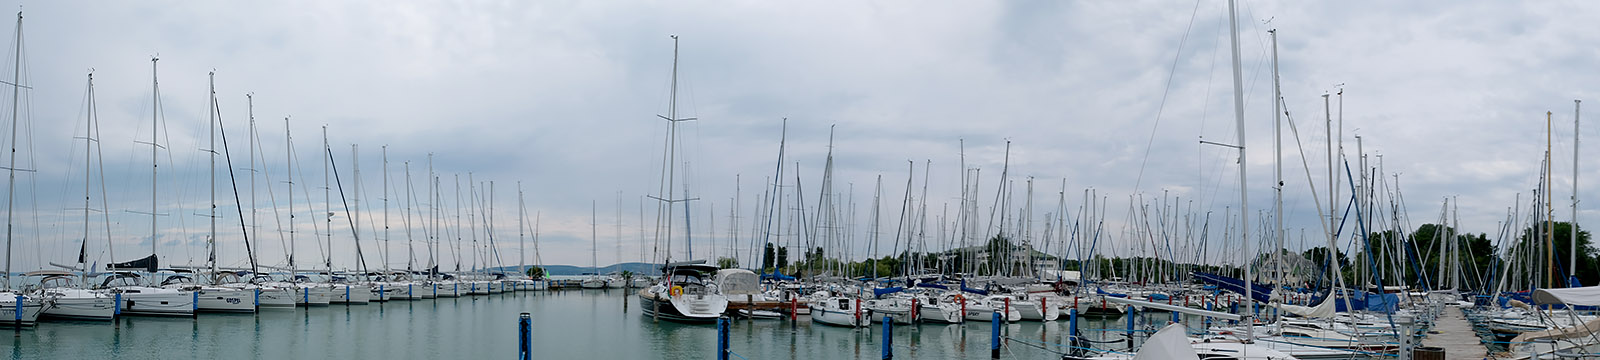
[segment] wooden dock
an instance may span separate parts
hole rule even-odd
[[[1447,306],[1435,320],[1433,326],[1422,340],[1423,346],[1445,348],[1447,359],[1484,359],[1488,358],[1487,350],[1481,339],[1476,333],[1460,307],[1452,306]]]

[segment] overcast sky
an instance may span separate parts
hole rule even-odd
[[[217,96],[246,221],[251,217],[247,99],[252,92],[258,128],[256,193],[262,264],[283,265],[288,242],[285,117],[294,140],[299,263],[321,263],[309,220],[325,206],[321,130],[325,126],[348,201],[355,206],[355,168],[361,172],[361,241],[369,267],[381,262],[383,198],[389,198],[389,265],[406,266],[405,164],[414,187],[411,227],[419,263],[427,263],[421,242],[429,153],[444,193],[445,228],[455,232],[456,193],[494,180],[493,228],[505,265],[517,264],[517,183],[525,192],[529,224],[538,213],[542,262],[588,266],[591,261],[591,205],[598,216],[599,264],[652,259],[656,203],[649,199],[640,226],[642,196],[658,195],[672,70],[673,34],[680,36],[679,116],[699,119],[681,123],[678,188],[691,191],[696,259],[729,253],[729,213],[738,197],[738,248],[750,248],[761,194],[774,174],[783,119],[788,118],[784,190],[793,193],[797,166],[806,209],[814,213],[832,127],[835,189],[851,244],[839,253],[867,257],[875,182],[882,175],[882,247],[891,249],[912,161],[918,199],[927,173],[927,246],[940,249],[939,223],[951,227],[960,206],[963,140],[967,169],[978,169],[979,233],[994,233],[987,220],[1010,142],[1011,213],[1022,211],[1028,178],[1035,179],[1033,232],[1037,243],[1064,187],[1068,221],[1078,218],[1086,188],[1106,199],[1107,241],[1126,241],[1130,202],[1160,208],[1163,195],[1179,215],[1211,216],[1212,252],[1222,249],[1222,228],[1236,225],[1239,204],[1235,150],[1196,141],[1236,144],[1225,1],[1196,2],[933,1],[689,2],[290,1],[286,2],[24,2],[24,41],[18,169],[14,207],[15,272],[75,261],[83,226],[85,93],[93,69],[103,165],[93,165],[92,194],[89,253],[92,262],[127,261],[150,253],[151,228],[149,210],[152,115],[152,57],[158,57],[161,110],[156,232],[164,264],[203,263],[207,223],[207,73],[215,70]],[[1307,173],[1328,206],[1324,95],[1342,91],[1344,153],[1355,157],[1356,139],[1404,200],[1410,228],[1438,219],[1443,198],[1458,197],[1462,230],[1494,236],[1519,193],[1525,204],[1539,179],[1546,143],[1545,111],[1552,111],[1557,219],[1566,220],[1573,176],[1573,99],[1595,100],[1600,34],[1591,29],[1599,5],[1580,1],[1248,2],[1239,3],[1252,234],[1272,207],[1273,155],[1269,29],[1278,29],[1281,88],[1300,137],[1284,128],[1285,221],[1295,250],[1323,242]],[[219,171],[218,230],[222,266],[245,265],[240,210],[226,173]],[[333,186],[335,267],[353,267],[355,255],[349,216]],[[1583,200],[1600,194],[1600,166],[1588,166],[1578,180]],[[1579,204],[1581,223],[1595,220],[1593,201]],[[383,192],[383,147],[387,146],[389,191]],[[468,210],[459,222],[469,248]],[[445,269],[455,265],[455,251],[445,251]]]

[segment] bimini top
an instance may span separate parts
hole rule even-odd
[[[76,276],[76,273],[60,270],[39,270],[35,271],[24,273],[25,276]]]
[[[1586,287],[1562,288],[1548,288],[1535,290],[1532,295],[1532,299],[1535,303],[1540,305],[1553,304],[1563,304],[1577,306],[1600,306],[1600,286],[1588,286]]]
[[[677,262],[665,264],[663,267],[664,272],[671,273],[691,272],[706,273],[714,273],[720,269],[716,266],[708,265],[705,260],[692,260],[694,261]]]

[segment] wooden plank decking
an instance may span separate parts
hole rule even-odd
[[[1482,341],[1475,332],[1460,307],[1447,306],[1435,321],[1429,333],[1422,341],[1423,346],[1439,347],[1445,349],[1447,359],[1487,359],[1487,350]]]

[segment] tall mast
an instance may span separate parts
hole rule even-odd
[[[1553,127],[1552,112],[1547,111],[1547,145],[1545,174],[1545,199],[1544,204],[1547,210],[1544,219],[1546,238],[1546,264],[1548,264],[1545,287],[1554,287],[1553,275],[1556,271],[1553,237],[1553,197],[1553,180],[1550,176],[1553,172],[1553,144]]]
[[[322,151],[324,158],[324,168],[325,172],[324,177],[325,212],[321,215],[325,220],[325,226],[323,230],[325,234],[327,251],[324,255],[324,262],[325,268],[331,276],[333,269],[331,264],[332,252],[332,229],[331,231],[333,213],[331,207],[331,173],[330,168],[331,160],[331,148],[329,147],[327,135],[327,126],[325,123],[322,128],[324,150]]]
[[[93,74],[91,71],[88,75],[88,97],[85,133],[85,192],[84,219],[84,236],[78,259],[78,267],[84,269],[79,281],[86,281],[89,273],[94,271],[86,267],[87,263],[86,255],[87,245],[90,235],[90,227],[89,223],[91,202],[90,198],[91,190],[91,182],[90,177],[93,161],[89,161],[93,143],[97,141],[95,132],[97,116],[97,111],[94,94]]]
[[[1272,76],[1273,90],[1274,140],[1274,148],[1275,180],[1274,184],[1275,196],[1274,216],[1275,222],[1274,236],[1276,240],[1276,247],[1273,251],[1273,256],[1275,260],[1276,272],[1275,284],[1282,284],[1287,276],[1284,272],[1283,255],[1285,244],[1285,235],[1283,227],[1283,189],[1284,185],[1282,167],[1283,158],[1282,154],[1281,113],[1280,108],[1281,90],[1278,70],[1277,39],[1276,28],[1268,31],[1272,41],[1273,51]]]
[[[152,95],[153,100],[152,113],[152,139],[151,143],[152,155],[152,199],[151,206],[152,256],[155,256],[157,252],[157,214],[156,210],[157,170],[158,166],[157,161],[158,137],[157,133],[159,118],[159,90],[157,68],[158,58],[152,57],[153,92]],[[13,151],[13,166],[15,151]]]
[[[437,202],[435,198],[436,190],[436,180],[433,173],[432,166],[432,160],[433,154],[429,153],[427,157],[428,180],[426,186],[428,186],[429,217],[427,220],[432,226],[427,227],[425,234],[425,247],[429,247],[430,279],[433,279],[438,276],[437,272],[439,256],[437,255],[438,249],[437,240],[434,233],[437,229]]]
[[[216,263],[216,193],[215,189],[216,177],[215,164],[216,150],[216,125],[219,108],[217,103],[214,82],[214,70],[208,74],[209,82],[210,112],[210,147],[207,151],[209,154],[210,172],[210,184],[209,188],[211,200],[209,217],[210,234],[207,241],[209,252],[207,262],[211,272],[211,276],[215,276],[217,270]]]
[[[94,270],[88,268],[88,248],[90,248],[90,170],[94,162],[90,162],[90,153],[93,148],[94,140],[94,121],[100,109],[94,109],[94,72],[90,72],[90,89],[88,93],[90,100],[88,104],[88,114],[84,117],[83,130],[83,245],[78,248],[78,269],[83,269],[83,273],[77,280],[88,280],[88,274]],[[6,257],[6,261],[9,265],[12,259]]]
[[[1579,134],[1579,113],[1581,100],[1574,99],[1574,150],[1573,177],[1572,214],[1572,220],[1569,226],[1569,271],[1568,273],[1569,279],[1576,277],[1576,263],[1578,253],[1576,249],[1578,226],[1577,212],[1578,196]],[[1571,284],[1570,285],[1575,286],[1578,284]]]
[[[415,271],[415,254],[413,246],[413,241],[412,232],[410,224],[414,194],[414,190],[411,183],[412,179],[409,172],[409,160],[403,163],[404,172],[406,179],[406,210],[404,218],[406,222],[407,232],[407,240],[408,256],[407,271]]]
[[[1238,32],[1237,18],[1234,0],[1229,0],[1229,16],[1230,38],[1232,57],[1232,69],[1234,93],[1234,104],[1236,121],[1239,161],[1240,192],[1241,204],[1240,221],[1241,225],[1239,231],[1247,261],[1244,267],[1246,311],[1244,315],[1247,325],[1253,316],[1255,307],[1252,285],[1252,270],[1250,265],[1254,252],[1251,251],[1248,220],[1249,216],[1246,165],[1244,113]],[[1246,326],[1247,341],[1254,342],[1253,328]]]
[[[11,149],[9,157],[8,174],[7,209],[6,246],[6,268],[4,289],[10,289],[13,262],[11,256],[13,244],[13,226],[12,222],[14,211],[15,185],[18,121],[20,98],[20,68],[22,41],[22,15],[19,11],[16,31],[17,47],[13,80],[11,84],[13,88],[13,100],[11,122]],[[21,309],[22,305],[19,301],[17,309]],[[156,243],[152,239],[152,244]]]
[[[592,274],[591,278],[597,278],[599,273],[599,269],[597,261],[597,207],[596,202],[592,201],[591,208],[591,224],[592,256],[592,264],[594,273]]]
[[[389,244],[390,240],[389,231],[389,199],[387,149],[387,144],[381,147],[381,155],[383,167],[382,169],[383,203],[383,235],[384,241],[383,252],[385,259],[384,267],[386,274],[391,271],[391,264],[388,258],[389,254]]]
[[[364,261],[364,256],[361,252],[359,244],[359,230],[361,223],[360,214],[361,184],[359,154],[358,144],[351,144],[352,150],[352,155],[351,163],[353,182],[352,201],[355,205],[349,208],[351,224],[352,237],[354,241],[356,252],[355,270],[359,273],[364,273],[367,269],[363,269]],[[383,261],[387,262],[386,254],[384,254]],[[329,230],[331,236],[331,227]],[[331,154],[329,154],[331,160]]]
[[[297,280],[296,276],[298,271],[295,254],[297,242],[295,236],[295,224],[294,226],[295,211],[293,205],[293,170],[295,166],[293,164],[292,136],[290,130],[290,117],[285,117],[284,121],[285,125],[286,155],[286,182],[288,189],[287,194],[287,201],[289,209],[288,214],[289,221],[288,228],[290,248],[289,262],[290,268],[290,277],[291,281]]]
[[[525,207],[523,199],[523,193],[521,187],[521,181],[517,181],[518,203],[518,218],[517,216],[519,239],[519,272],[526,273],[525,242]]]
[[[257,137],[255,120],[253,116],[253,94],[247,92],[247,111],[249,124],[248,143],[250,162],[250,179],[251,207],[252,205],[250,224],[250,237],[258,239],[254,246],[253,253],[260,254],[259,248],[260,242],[257,229],[259,228],[257,221],[256,192],[255,183],[256,178],[255,159],[255,153]],[[252,269],[253,274],[259,269]]]

